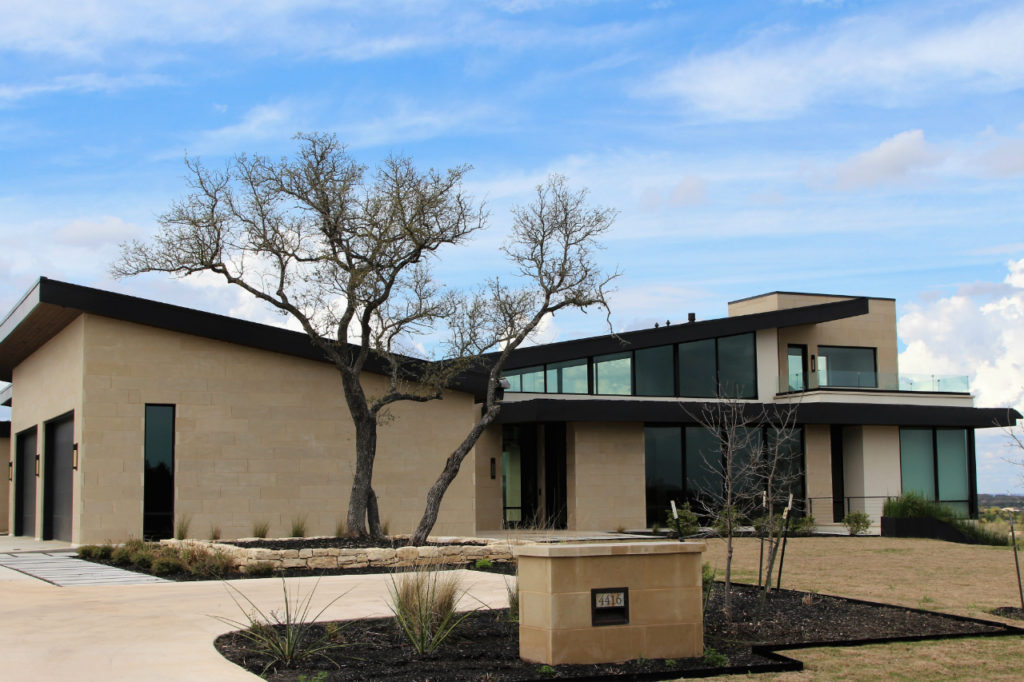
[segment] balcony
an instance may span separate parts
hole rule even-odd
[[[868,390],[902,392],[916,392],[966,394],[970,393],[969,377],[960,375],[918,374],[890,374],[867,372],[818,371],[810,374],[811,384],[807,386],[801,373],[793,373],[779,378],[778,393],[795,393],[822,389],[833,390]]]

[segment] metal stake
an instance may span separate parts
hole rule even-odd
[[[791,515],[788,513],[791,509],[787,508],[785,515],[785,521],[783,541],[779,562],[779,566],[777,576],[777,581],[776,590],[780,589],[782,572],[787,541]]]

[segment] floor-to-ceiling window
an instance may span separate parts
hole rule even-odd
[[[818,346],[817,368],[819,385],[824,386],[870,388],[877,387],[876,348],[859,347]]]
[[[970,431],[962,428],[927,428],[905,427],[900,429],[900,460],[903,493],[916,492],[927,499],[940,502],[964,517],[970,516],[971,487],[970,460]]]
[[[175,441],[175,405],[146,404],[145,410],[144,457],[145,461],[143,535],[147,539],[160,539],[172,537],[174,532],[174,463]]]

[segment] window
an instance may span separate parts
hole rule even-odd
[[[876,350],[872,348],[825,346],[818,346],[818,377],[820,386],[872,388],[877,387],[876,361]]]
[[[720,494],[722,486],[722,471],[720,442],[716,434],[702,426],[685,427],[686,490],[690,498],[698,498],[707,494]]]
[[[789,345],[787,352],[788,391],[802,391],[806,389],[806,369],[807,347],[803,345]]]
[[[545,392],[545,375],[543,367],[531,367],[527,368],[506,371],[503,376],[510,384],[509,392],[534,392],[541,393]]]
[[[144,442],[144,455],[145,465],[144,482],[143,537],[148,540],[169,538],[173,536],[174,511],[174,462],[175,440],[175,406],[146,404],[145,409]]]
[[[900,428],[900,448],[902,487],[903,493],[916,492],[928,499],[942,503],[964,517],[970,516],[970,478],[969,437],[967,429],[933,428]]]
[[[682,504],[684,479],[682,452],[681,431],[680,427],[646,427],[644,431],[647,522],[649,526],[665,523],[665,511],[670,508],[670,500]]]
[[[717,388],[715,342],[714,338],[679,344],[678,349],[679,377],[679,395],[683,397],[715,397],[718,393]]]
[[[717,338],[718,381],[724,396],[739,398],[757,398],[756,382],[755,337],[752,332],[735,336]]]
[[[636,395],[644,396],[674,396],[673,346],[663,346],[653,348],[642,349],[635,351]]]
[[[632,353],[627,352],[594,357],[595,387],[595,393],[602,395],[632,395],[631,358]]]
[[[752,332],[733,336],[708,339],[678,344],[679,377],[679,396],[684,397],[712,397],[757,398],[755,337]]]
[[[551,364],[547,365],[546,374],[546,388],[548,393],[585,394],[589,393],[588,380],[588,363],[586,359]]]

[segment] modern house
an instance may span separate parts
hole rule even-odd
[[[1013,410],[975,408],[965,378],[899,376],[894,300],[777,292],[730,303],[728,317],[519,349],[509,361],[502,414],[479,442],[445,497],[435,534],[467,535],[530,522],[579,530],[637,529],[662,518],[668,498],[680,501],[714,482],[706,467],[707,433],[692,417],[697,408],[724,395],[751,405],[795,405],[800,469],[798,502],[822,524],[834,523],[849,509],[865,509],[877,520],[883,499],[912,489],[976,515],[974,429],[1011,424],[1020,416]],[[0,323],[0,380],[12,382],[0,395],[0,404],[11,406],[8,513],[11,533],[81,543],[169,534],[175,519],[190,519],[191,534],[201,538],[216,526],[226,538],[251,535],[253,523],[268,522],[274,535],[286,534],[291,521],[304,516],[310,533],[331,535],[345,514],[354,463],[354,435],[337,374],[302,333],[42,278]],[[393,532],[410,532],[422,512],[426,490],[478,414],[482,387],[469,376],[436,402],[397,405],[380,431],[374,481],[382,516]],[[363,379],[370,391],[385,379],[370,368]]]

